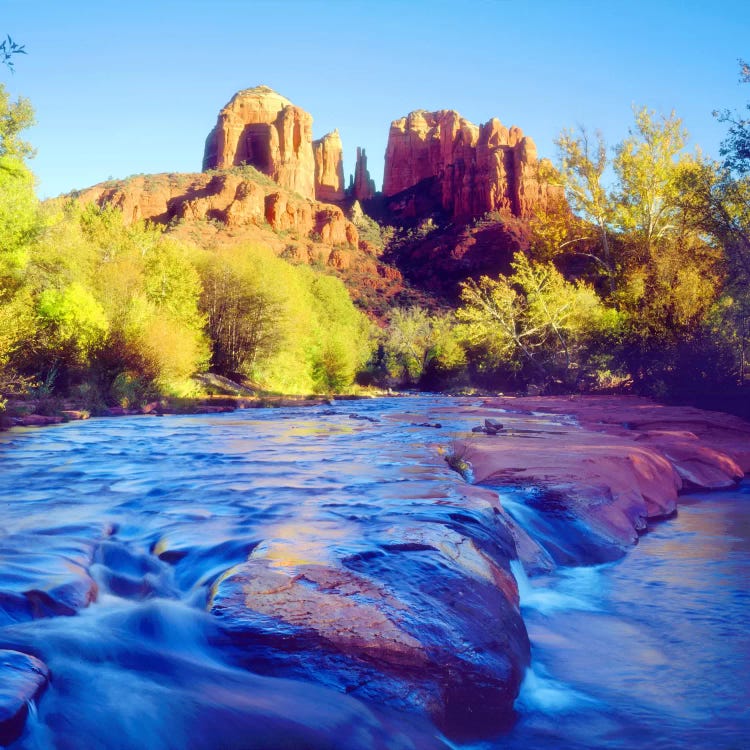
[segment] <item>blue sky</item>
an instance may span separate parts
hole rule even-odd
[[[270,86],[313,114],[315,138],[337,127],[343,139],[346,175],[352,171],[356,146],[365,146],[373,175],[380,184],[389,123],[415,109],[453,108],[475,123],[497,116],[506,125],[516,124],[535,140],[542,156],[554,157],[553,139],[563,127],[601,128],[610,144],[626,136],[634,104],[681,116],[694,144],[715,156],[725,128],[710,115],[715,108],[740,108],[750,97],[750,87],[738,84],[738,57],[750,58],[750,1],[569,2],[506,0],[366,2],[354,0],[130,0],[126,2],[63,0],[0,0],[0,31],[25,44],[29,55],[17,59],[15,75],[1,69],[0,78],[13,95],[28,96],[36,109],[38,124],[28,135],[39,152],[32,163],[42,198],[134,173],[199,171],[205,139],[220,109],[237,90],[261,84]]]

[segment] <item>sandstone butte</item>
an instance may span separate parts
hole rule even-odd
[[[533,503],[544,515],[560,520],[559,531],[573,541],[573,549],[564,550],[560,559],[553,560],[520,533],[519,553],[529,569],[548,568],[557,563],[586,563],[617,558],[646,530],[648,520],[662,518],[675,512],[680,492],[729,488],[750,471],[750,424],[734,416],[687,407],[664,406],[643,398],[624,396],[583,396],[579,397],[489,398],[482,406],[462,411],[481,420],[490,417],[503,423],[504,428],[498,435],[459,440],[455,451],[472,465],[474,481],[481,485],[531,489],[539,492]]]
[[[96,185],[76,194],[79,201],[119,207],[127,223],[142,220],[173,226],[182,222],[194,229],[198,222],[218,221],[236,241],[262,239],[301,262],[321,262],[339,269],[349,268],[355,261],[376,279],[387,275],[376,259],[355,257],[360,245],[356,226],[346,219],[341,208],[331,203],[344,199],[344,177],[341,141],[337,131],[312,142],[312,116],[267,87],[262,86],[238,92],[219,114],[217,124],[206,140],[203,174],[168,174],[141,176]],[[276,242],[265,233],[247,234],[252,228],[296,235],[296,239],[309,240],[318,247]],[[327,252],[321,252],[319,245],[333,247]]]
[[[280,185],[308,199],[315,200],[315,164],[312,141],[312,116],[265,85],[238,92],[219,113],[216,126],[209,134],[206,141],[203,164],[204,171],[214,169],[223,170],[246,164],[252,165]]]
[[[478,127],[452,110],[429,112],[418,110],[391,123],[386,152],[383,192],[386,197],[398,196],[428,180],[436,184],[441,209],[456,219],[480,216],[487,212],[498,211],[525,218],[537,210],[544,209],[564,200],[561,188],[550,184],[543,177],[548,162],[537,160],[537,150],[533,140],[516,127],[506,128],[496,117]],[[408,207],[391,201],[392,208],[408,215]]]

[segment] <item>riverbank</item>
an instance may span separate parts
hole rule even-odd
[[[245,395],[233,394],[206,394],[194,397],[170,397],[152,401],[137,407],[131,407],[118,405],[102,406],[92,410],[84,402],[73,400],[54,400],[30,399],[10,401],[5,412],[0,412],[0,430],[16,427],[42,427],[66,422],[84,420],[94,417],[117,417],[142,415],[157,416],[180,414],[214,414],[232,412],[240,409],[279,408],[303,406],[319,406],[337,401],[353,401],[386,396],[381,391],[328,395],[282,395],[258,393]]]

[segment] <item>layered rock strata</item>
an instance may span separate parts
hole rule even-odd
[[[649,519],[667,516],[675,511],[680,491],[730,488],[750,470],[750,425],[737,417],[685,407],[667,407],[636,397],[589,397],[575,398],[501,398],[488,400],[484,407],[472,410],[480,421],[486,418],[500,419],[505,428],[496,435],[463,440],[456,449],[471,465],[477,482],[495,487],[526,488],[521,494],[524,503],[543,518],[558,537],[547,551],[554,562],[562,564],[590,563],[617,558],[646,530]]]
[[[561,189],[548,183],[542,176],[546,165],[538,161],[535,143],[517,127],[506,128],[495,118],[480,126],[476,126],[451,109],[429,112],[419,110],[391,123],[386,153],[383,192],[386,197],[396,196],[426,181],[436,182],[435,189],[441,209],[456,219],[478,216],[491,211],[499,211],[525,218],[563,198]]]
[[[259,86],[238,92],[220,112],[216,125],[206,139],[203,163],[203,170],[222,170],[245,164],[251,165],[271,178],[281,186],[297,193],[304,198],[315,199],[315,163],[312,140],[312,116],[266,86]]]

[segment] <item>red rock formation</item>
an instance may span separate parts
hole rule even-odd
[[[374,197],[375,193],[375,182],[371,178],[367,166],[367,159],[365,149],[358,146],[354,177],[352,187],[352,197],[358,200],[368,200]]]
[[[481,215],[490,211],[501,211],[526,218],[537,208],[546,207],[550,202],[562,200],[562,190],[540,179],[536,148],[532,140],[516,127],[507,129],[496,118],[478,127],[450,109],[434,112],[416,111],[392,123],[385,157],[384,196],[394,196],[427,179],[438,182],[441,208],[452,216],[464,218]]]
[[[343,149],[338,130],[334,131],[313,142],[313,148],[315,168],[315,196],[317,200],[325,202],[344,200],[344,186]]]
[[[315,166],[312,143],[312,117],[308,114],[268,87],[261,86],[238,92],[220,112],[216,125],[206,140],[203,169],[226,169],[244,164],[252,165],[278,183],[306,198],[315,199]]]
[[[647,519],[667,515],[675,510],[679,492],[685,489],[718,489],[730,487],[750,469],[750,425],[737,417],[685,407],[666,407],[639,397],[498,398],[487,401],[485,407],[473,410],[479,420],[498,416],[506,428],[497,436],[464,441],[457,446],[463,458],[471,463],[476,481],[492,485],[535,486],[546,492],[551,500],[540,499],[539,505],[552,516],[561,514],[572,534],[575,522],[582,524],[588,557],[571,561],[585,563],[617,556],[645,530]],[[566,420],[556,424],[539,412],[576,416],[575,425]],[[502,415],[487,409],[503,409]]]
[[[127,223],[144,219],[165,225],[174,219],[192,222],[210,220],[222,222],[229,229],[252,225],[263,226],[266,222],[275,232],[292,231],[328,245],[358,245],[358,235],[356,227],[346,219],[341,209],[335,206],[303,199],[268,182],[256,181],[239,173],[227,172],[213,175],[209,174],[154,175],[138,177],[112,184],[106,183],[92,187],[78,195],[79,201],[101,205],[114,205],[122,210]]]
[[[240,643],[250,640],[262,652],[268,675],[318,681],[360,699],[406,711],[428,714],[443,730],[489,731],[511,707],[530,657],[528,638],[520,615],[518,590],[510,569],[509,557],[515,556],[512,536],[496,511],[497,497],[471,491],[447,495],[441,489],[430,499],[420,492],[421,510],[414,515],[420,501],[406,493],[401,502],[390,506],[387,523],[370,537],[345,544],[330,524],[307,519],[303,525],[285,519],[253,550],[248,559],[218,577],[211,590],[207,608]]]

